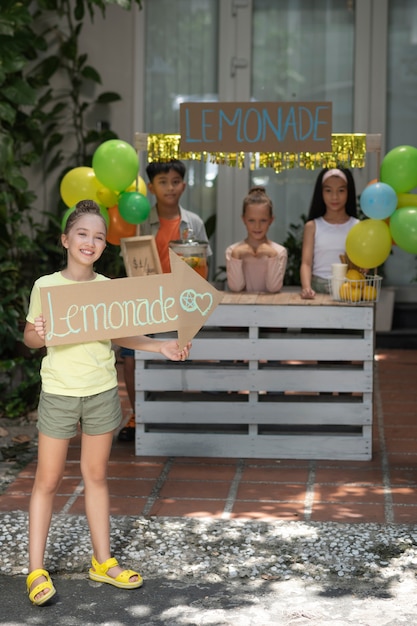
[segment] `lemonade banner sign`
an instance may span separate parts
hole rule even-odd
[[[222,299],[222,294],[213,287],[176,254],[170,250],[171,273],[118,279],[41,288],[42,309],[46,322],[46,346],[52,346],[167,332],[174,330],[178,332],[178,342],[182,349],[197,333]]]
[[[180,152],[221,152],[225,153],[244,152],[289,152],[293,153],[308,152],[314,153],[323,152],[332,152],[332,102],[325,102],[189,102],[180,104]]]

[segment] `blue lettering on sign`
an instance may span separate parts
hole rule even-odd
[[[201,138],[191,138],[190,122],[189,115],[189,111],[187,108],[185,111],[185,116],[186,134],[186,138],[188,142],[201,142]]]
[[[261,114],[258,110],[254,108],[250,108],[246,113],[244,120],[244,136],[246,142],[251,143],[258,142],[262,134],[262,118]],[[247,128],[249,124],[249,117],[251,114],[255,114],[257,125],[257,129],[256,133],[252,139],[248,135]]]
[[[208,123],[206,120],[209,114],[214,112],[214,110],[212,109],[203,109],[202,112],[202,139],[205,143],[206,142],[214,141],[214,139],[209,139],[207,136],[206,132],[206,128],[212,128],[213,124],[212,123]]]
[[[318,134],[318,126],[321,125],[327,126],[326,122],[321,121],[318,119],[319,115],[319,110],[323,109],[327,109],[330,107],[326,106],[317,106],[314,126],[314,140],[317,141],[322,141],[325,139],[322,137],[318,137],[317,132]]]
[[[302,141],[308,138],[314,131],[313,122],[313,118],[310,110],[305,107],[300,106],[298,112],[299,124],[299,140]],[[307,124],[303,124],[303,112],[305,112],[307,119],[305,120]],[[305,131],[303,134],[303,127]]]
[[[284,106],[277,105],[275,109],[254,104],[248,108],[240,106],[230,110],[230,103],[227,103],[227,109],[213,107],[200,109],[200,118],[201,128],[195,120],[192,128],[189,108],[185,108],[185,140],[189,143],[216,143],[228,141],[233,131],[235,143],[254,144],[267,141],[272,135],[278,142],[284,142],[290,140],[301,142],[308,140],[316,142],[321,142],[329,140],[328,133],[329,121],[321,118],[322,111],[329,111],[330,106],[311,103],[311,108],[306,104],[288,103]]]
[[[240,131],[242,111],[241,108],[237,108],[234,116],[232,120],[229,119],[224,111],[222,110],[219,111],[218,139],[221,141],[223,138],[223,120],[228,126],[233,126],[237,123],[237,133],[238,141],[241,141],[240,136]]]
[[[277,123],[275,127],[270,117],[267,109],[263,109],[263,127],[262,140],[266,140],[266,131],[268,126],[271,129],[275,136],[278,141],[282,141],[281,125],[282,123],[282,109],[280,106],[277,110]]]
[[[294,107],[290,107],[287,117],[284,129],[283,136],[285,139],[289,127],[293,127],[293,135],[295,140],[297,140],[297,127],[296,123]]]

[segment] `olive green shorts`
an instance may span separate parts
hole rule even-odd
[[[122,415],[118,387],[91,396],[81,397],[75,397],[52,394],[41,391],[38,408],[38,419],[37,426],[38,430],[49,437],[61,439],[69,439],[77,435],[77,427],[79,422],[83,433],[90,435],[98,435],[114,431],[121,423]]]

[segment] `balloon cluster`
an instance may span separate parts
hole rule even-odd
[[[380,173],[380,181],[371,181],[361,194],[360,201],[361,209],[368,219],[359,222],[349,231],[346,241],[346,252],[351,261],[360,268],[374,268],[382,264],[388,258],[393,243],[403,250],[413,254],[417,254],[417,194],[410,193],[417,185],[417,148],[410,146],[399,146],[387,153],[382,162]]]
[[[61,198],[68,208],[62,219],[62,229],[64,229],[68,217],[79,201],[86,199],[94,200],[99,206],[108,226],[107,241],[112,244],[119,245],[121,238],[136,235],[136,225],[146,220],[149,215],[151,207],[146,195],[147,190],[146,183],[138,174],[139,170],[139,161],[137,153],[131,145],[123,141],[114,139],[106,141],[99,146],[94,153],[91,167],[77,167],[66,173],[61,182],[60,189]]]

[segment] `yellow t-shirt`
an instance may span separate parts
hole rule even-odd
[[[103,340],[76,344],[48,347],[46,356],[42,360],[41,370],[42,388],[47,393],[77,397],[84,397],[94,395],[113,388],[117,386],[117,376],[115,366],[115,356],[109,340]],[[62,276],[61,271],[40,277],[34,284],[31,294],[29,308],[26,319],[33,324],[36,317],[42,314],[40,294],[40,288],[49,286],[77,284],[77,281],[68,280]],[[106,276],[97,274],[93,282],[109,280]]]

